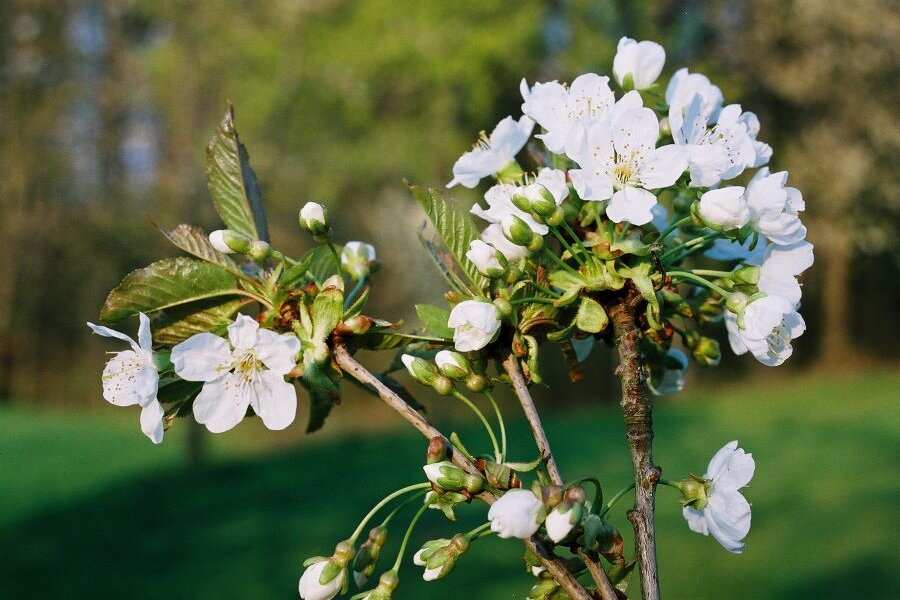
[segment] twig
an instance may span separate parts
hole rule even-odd
[[[562,485],[563,481],[550,447],[549,441],[545,432],[516,357],[512,353],[503,363],[503,368],[511,380],[513,389],[521,405],[527,420],[531,428],[540,454],[545,463],[552,482],[558,485]]]
[[[551,450],[550,444],[533,400],[531,396],[516,357],[511,353],[503,363],[504,370],[510,378],[515,394],[519,400],[530,426],[541,456],[544,460],[552,482],[558,485],[563,485],[563,480]],[[582,552],[578,554],[585,563],[600,593],[603,600],[616,600],[617,596],[611,583],[601,565],[592,560],[588,555]]]
[[[639,561],[643,600],[656,600],[660,599],[655,543],[654,511],[655,507],[655,488],[662,471],[652,463],[652,441],[654,436],[652,425],[652,405],[643,385],[639,343],[641,333],[636,323],[637,297],[633,296],[608,309],[620,360],[616,372],[621,381],[622,392],[621,405],[626,426],[626,433],[632,456],[635,485],[635,507],[628,512],[628,518],[634,528],[636,551]]]
[[[356,380],[375,389],[381,399],[392,408],[428,439],[438,436],[445,438],[442,433],[427,422],[421,414],[414,410],[401,398],[393,392],[353,358],[347,348],[341,344],[336,344],[333,353],[336,363]],[[573,574],[569,572],[556,556],[533,539],[522,540],[526,547],[540,560],[542,564],[573,600],[591,600],[591,596],[577,580]],[[451,450],[451,459],[456,465],[470,473],[479,473],[476,467],[448,441],[448,446]],[[490,505],[498,498],[490,492],[483,492],[476,497]]]

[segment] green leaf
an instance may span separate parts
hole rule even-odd
[[[553,305],[558,307],[565,306],[574,302],[585,285],[585,281],[578,276],[564,270],[558,270],[550,273],[549,280],[551,286],[562,291],[563,295],[554,301]]]
[[[335,405],[335,403],[328,395],[321,392],[314,388],[308,388],[310,399],[310,409],[306,433],[312,433],[322,428],[327,418]]]
[[[461,267],[474,288],[473,295],[479,294],[489,286],[489,280],[479,272],[465,255],[472,241],[479,238],[478,231],[470,216],[455,204],[444,200],[438,191],[431,189],[426,189],[416,186],[410,186],[413,197],[422,206],[442,241]]]
[[[184,257],[179,257],[157,261],[146,267],[132,272],[109,294],[101,311],[101,319],[107,322],[116,321],[142,312],[149,313],[192,302],[213,298],[240,294],[235,277],[223,268],[200,260]]]
[[[188,401],[202,389],[203,382],[199,382],[187,381],[179,379],[172,379],[166,382],[161,380],[157,395],[158,401],[163,404],[173,404]]]
[[[218,251],[212,246],[206,233],[200,228],[187,224],[180,224],[174,229],[170,230],[157,226],[164,236],[176,246],[182,250],[196,257],[224,268],[236,274],[242,274],[239,265],[229,256]]]
[[[599,303],[585,295],[581,300],[576,316],[576,326],[581,330],[587,333],[598,333],[604,330],[608,326],[609,320],[605,311]]]
[[[280,283],[285,286],[292,286],[299,282],[307,273],[312,263],[313,257],[308,254],[302,260],[283,271],[279,279]]]
[[[343,291],[335,287],[326,287],[317,294],[313,302],[311,313],[313,328],[312,339],[322,341],[326,340],[343,315]]]
[[[447,310],[437,306],[425,304],[417,304],[415,307],[416,313],[425,326],[427,332],[439,337],[447,339],[452,339],[455,331],[447,325],[450,314]]]
[[[237,298],[223,302],[218,298],[208,300],[172,308],[163,312],[160,318],[154,320],[152,332],[154,341],[158,344],[173,346],[197,333],[207,332],[222,333],[233,321],[234,314],[253,300]]]
[[[303,257],[302,262],[310,261],[308,272],[317,283],[322,283],[330,277],[334,275],[340,275],[340,270],[333,255],[327,245],[316,246]]]
[[[240,140],[234,125],[234,108],[230,106],[207,147],[206,179],[216,210],[227,227],[256,239],[268,241],[268,231],[259,188],[255,175],[249,163],[249,155]]]

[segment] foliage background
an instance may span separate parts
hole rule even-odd
[[[323,460],[343,442],[294,451],[303,441],[299,426],[280,436],[264,436],[254,429],[212,442],[186,425],[160,448],[125,449],[125,439],[140,436],[129,419],[127,435],[112,435],[120,423],[100,398],[98,377],[107,343],[89,336],[83,322],[94,319],[106,293],[127,271],[174,252],[144,217],[169,226],[190,221],[211,229],[218,226],[203,183],[203,148],[229,98],[236,105],[238,125],[261,181],[277,246],[298,253],[309,242],[296,230],[296,209],[310,198],[328,205],[340,237],[374,242],[386,267],[378,274],[371,307],[380,316],[413,322],[412,302],[437,300],[441,282],[417,245],[415,233],[423,219],[408,197],[401,178],[436,187],[446,182],[454,159],[503,116],[520,114],[519,79],[568,79],[585,70],[608,72],[619,36],[659,40],[667,49],[667,74],[682,65],[707,73],[732,100],[761,116],[763,138],[775,147],[774,168],[787,169],[807,200],[810,238],[817,247],[817,264],[806,277],[803,309],[809,328],[788,365],[774,372],[742,359],[693,376],[689,385],[730,393],[740,387],[780,386],[792,380],[826,382],[858,369],[895,370],[897,362],[898,242],[897,158],[900,135],[895,108],[900,14],[890,0],[854,0],[824,5],[816,0],[649,1],[555,0],[423,2],[408,0],[310,0],[181,2],[174,0],[6,0],[0,10],[0,404],[0,462],[6,504],[0,503],[0,522],[12,529],[0,536],[0,551],[14,553],[23,531],[36,540],[0,581],[21,592],[58,569],[74,538],[98,538],[91,548],[156,544],[161,548],[133,577],[153,589],[164,584],[169,560],[192,562],[202,551],[236,582],[258,573],[260,562],[241,570],[228,559],[238,543],[247,552],[302,558],[300,553],[323,552],[341,534],[340,509],[312,508],[303,496],[275,510],[298,529],[297,515],[319,519],[310,533],[278,539],[282,554],[259,536],[273,507],[252,491],[231,518],[241,523],[240,536],[203,538],[193,525],[196,516],[146,542],[145,530],[125,527],[107,538],[94,529],[33,529],[35,522],[65,522],[138,493],[144,511],[119,514],[125,524],[152,517],[155,505],[143,492],[124,492],[125,478],[140,490],[157,490],[159,503],[203,503],[236,494],[227,482],[233,469],[249,477],[289,478],[304,490],[326,474],[287,467],[294,460]],[[569,387],[559,366],[549,379],[567,392],[540,400],[553,419],[615,399],[608,352],[592,357],[594,373],[583,385]],[[858,403],[868,388],[822,385],[831,421],[818,438],[798,428],[807,457],[834,449],[830,432],[858,421]],[[320,437],[359,435],[362,430],[395,426],[392,417],[373,403],[350,397]],[[838,585],[806,588],[784,576],[794,568],[787,554],[782,562],[752,563],[786,586],[769,597],[837,597]],[[845,576],[884,586],[897,566],[857,549]],[[840,498],[845,510],[861,513],[859,524],[897,518],[896,508]],[[850,457],[876,441],[896,450],[897,426],[884,438],[853,437],[844,450]],[[844,528],[811,550],[836,554],[857,530]],[[789,407],[760,396],[751,400],[781,428],[777,415]],[[797,511],[803,495],[760,496],[757,503],[780,501],[779,509]],[[745,430],[734,405],[724,404],[725,435]],[[838,489],[860,466],[851,462],[827,472]],[[703,423],[704,409],[687,402],[683,420],[689,429]],[[211,485],[194,487],[194,476],[179,472],[175,462],[193,464]],[[791,549],[803,548],[798,528],[771,542]],[[281,597],[280,587],[261,587],[233,597]],[[167,560],[169,535],[184,535],[184,550]],[[105,462],[128,465],[97,478],[90,474]],[[433,404],[433,419],[457,419],[452,410]],[[38,475],[30,489],[15,474],[21,470]],[[477,194],[455,189],[452,197],[470,204]],[[719,440],[688,453],[700,461]],[[212,588],[196,586],[185,597],[205,597]],[[896,478],[888,465],[884,484],[896,492]],[[237,458],[248,453],[269,453],[256,463]],[[660,403],[678,415],[683,399]],[[692,552],[704,541],[681,535]],[[168,465],[164,476],[147,474],[153,466]],[[362,486],[357,508],[367,502],[369,486]],[[121,463],[128,451],[148,458]],[[227,597],[229,587],[218,582],[216,596]],[[878,401],[896,405],[884,388]],[[53,494],[52,512],[39,500]]]

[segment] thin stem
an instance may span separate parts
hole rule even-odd
[[[424,482],[407,486],[393,492],[384,498],[372,508],[366,516],[362,520],[349,539],[350,543],[355,543],[369,521],[373,518],[375,514],[391,501],[396,498],[411,491],[428,488],[432,487],[430,483]]]
[[[393,567],[391,570],[398,571],[400,566],[413,530],[423,514],[428,507],[428,503],[423,503],[423,504],[414,516],[409,525],[404,536]]]
[[[674,221],[667,226],[660,234],[656,241],[659,242],[663,241],[667,236],[682,226],[691,223],[693,219],[690,215],[677,221]]]
[[[493,448],[496,462],[500,463],[502,460],[499,446],[493,430],[483,413],[464,395],[458,391],[454,389],[452,393],[454,397],[462,402],[471,409],[483,424],[490,438]]]
[[[488,389],[485,388],[482,393],[485,395],[491,404],[495,412],[500,430],[501,442],[501,462],[507,457],[507,435],[504,420],[498,404],[493,396]]]
[[[351,306],[365,286],[366,281],[366,277],[362,276],[358,281],[350,293],[345,299],[344,304],[344,308],[345,310]]]
[[[565,239],[561,234],[556,227],[550,227],[550,231],[557,239],[560,243],[579,264],[583,266],[585,263],[581,257]]]
[[[543,247],[543,253],[548,256],[562,268],[567,271],[576,276],[580,278],[581,274],[576,270],[547,248]]]
[[[696,249],[700,247],[709,240],[719,236],[720,234],[716,232],[710,232],[701,236],[684,242],[664,252],[660,258],[661,262],[666,262],[671,257],[675,255],[682,250],[687,249]]]
[[[339,275],[342,271],[342,264],[340,256],[337,252],[335,247],[330,239],[326,242],[331,254],[335,261],[336,265],[337,272]]]
[[[403,501],[390,512],[381,523],[380,527],[387,527],[396,515],[397,514],[411,503],[423,497],[428,492],[422,491],[411,496]]]
[[[691,272],[698,275],[713,277],[726,278],[730,278],[734,273],[730,271],[712,270],[696,269],[692,269]]]
[[[262,296],[256,294],[242,289],[236,289],[235,293],[251,298],[270,308],[274,305],[267,299]]]
[[[561,294],[552,290],[552,289],[548,288],[537,283],[532,281],[530,284],[531,285],[540,291],[557,298],[561,297]]]
[[[635,489],[635,483],[631,482],[627,487],[619,491],[604,507],[598,514],[599,517],[604,517],[615,504],[631,490]],[[663,483],[663,479],[659,479],[658,483]]]
[[[548,298],[533,296],[529,297],[519,298],[510,301],[510,305],[518,305],[531,302],[544,303],[552,304],[555,300],[552,298]]]
[[[549,441],[547,437],[533,400],[529,392],[523,375],[518,364],[518,359],[512,353],[503,363],[503,368],[510,378],[514,392],[519,400],[532,431],[539,452],[545,463],[552,482],[558,485],[562,485],[563,481],[550,447]]]
[[[568,222],[564,221],[561,225],[568,235],[573,239],[573,243],[582,244],[582,240],[571,227]]]
[[[717,285],[691,272],[679,271],[668,271],[667,274],[672,277],[689,280],[704,286],[716,292],[724,298],[729,298],[731,293]]]
[[[480,535],[486,530],[490,528],[491,524],[490,522],[486,522],[465,534],[466,537],[470,540],[476,539],[483,536]],[[491,533],[489,531],[488,535]]]
[[[627,515],[634,529],[636,552],[640,567],[641,585],[644,600],[656,600],[660,599],[655,540],[655,495],[656,483],[662,472],[652,461],[652,442],[654,435],[652,421],[652,405],[645,388],[643,378],[643,368],[639,346],[642,333],[636,318],[641,297],[632,289],[627,298],[609,308],[620,364],[615,371],[621,380],[622,395],[621,405],[626,427],[626,434],[631,452],[635,486],[635,506]]]

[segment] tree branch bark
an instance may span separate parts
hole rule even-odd
[[[504,370],[510,378],[513,389],[521,405],[526,418],[530,426],[541,457],[545,464],[552,482],[558,485],[563,485],[563,480],[551,450],[550,445],[535,405],[515,356],[512,354],[502,363]]]
[[[401,398],[388,388],[371,373],[356,361],[345,346],[337,343],[332,354],[339,367],[358,381],[375,389],[381,399],[399,414],[428,439],[437,436],[446,438],[443,434],[429,423],[421,414],[414,410]],[[592,600],[590,595],[572,573],[568,571],[554,554],[533,539],[522,540],[526,547],[539,558],[542,564],[573,600]],[[469,473],[479,473],[476,467],[448,441],[448,446],[452,450],[452,462]],[[476,496],[489,505],[496,501],[497,497],[487,491]]]
[[[621,382],[622,391],[621,406],[626,426],[626,434],[631,452],[635,483],[635,507],[627,513],[635,533],[635,542],[641,578],[642,596],[644,600],[660,600],[656,554],[654,517],[655,503],[655,486],[661,475],[661,469],[652,463],[652,442],[654,435],[652,425],[652,404],[643,382],[639,343],[641,333],[636,322],[636,302],[632,299],[627,299],[609,309],[609,314],[613,327],[620,363],[616,370]]]

